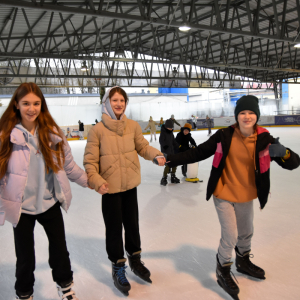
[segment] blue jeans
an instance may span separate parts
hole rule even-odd
[[[253,205],[253,201],[242,203],[237,203],[219,199],[213,196],[214,202],[219,219],[221,227],[221,237],[219,246],[218,251],[218,255],[219,261],[221,265],[230,262],[232,255],[232,251],[236,246],[241,254],[251,250],[251,241],[253,234],[253,220],[254,214]]]

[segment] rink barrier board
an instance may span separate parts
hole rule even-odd
[[[300,115],[288,115],[286,116],[262,116],[259,121],[259,125],[263,127],[300,127]],[[225,128],[235,123],[235,117],[228,117],[226,118],[219,118],[211,119],[214,121],[211,128],[214,129],[220,129]],[[78,125],[71,125],[69,126],[62,126],[60,127],[69,141],[74,140],[79,140]],[[208,130],[205,119],[197,119],[197,130]],[[138,121],[141,127],[142,131],[145,136],[150,134],[150,130],[144,130],[148,123],[148,121]],[[88,124],[84,126],[84,139],[86,139],[89,131],[95,124]],[[191,119],[183,119],[181,120],[176,120],[183,127],[185,123],[190,123],[194,127]],[[175,129],[174,132],[179,132],[180,130],[178,125],[174,124]],[[158,130],[155,132],[158,134],[162,131]]]

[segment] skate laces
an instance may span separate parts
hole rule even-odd
[[[121,267],[115,266],[113,266],[113,268],[116,273],[119,280],[121,284],[125,284],[129,282],[128,281],[125,275],[126,273],[125,269],[128,267],[125,265]]]
[[[222,277],[224,277],[224,279],[231,281],[228,283],[232,283],[236,284],[234,282],[235,280],[238,285],[239,283],[235,276],[233,272],[229,269],[227,273],[226,271],[227,274],[223,274],[226,275]],[[232,274],[233,278],[231,276]],[[234,277],[234,281],[233,279]]]
[[[72,289],[73,285],[74,287],[74,282],[70,282],[72,283],[70,285],[66,287],[62,287],[57,284],[57,288],[59,292],[60,296],[62,300],[66,299],[67,300],[79,300],[76,296],[74,291]]]
[[[250,258],[254,258],[254,255],[252,254],[248,254],[250,255],[246,255],[248,256],[246,257],[248,261],[251,268],[255,271],[261,270],[261,268],[257,266],[253,263],[251,262]]]

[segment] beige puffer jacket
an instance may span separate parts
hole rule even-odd
[[[147,130],[150,126],[150,132],[152,133],[156,132],[156,125],[158,125],[160,124],[152,120],[149,120],[149,122],[146,128],[144,129]]]
[[[88,176],[89,185],[97,191],[106,181],[109,185],[109,194],[126,191],[139,185],[141,181],[140,166],[139,159],[137,154],[148,160],[153,160],[156,156],[163,155],[159,150],[150,146],[148,141],[144,137],[140,126],[137,122],[128,119],[124,114],[122,120],[114,120],[106,114],[102,114],[102,122],[97,123],[89,132],[84,157],[84,166]]]

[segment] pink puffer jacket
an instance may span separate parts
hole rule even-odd
[[[16,226],[20,217],[24,192],[27,181],[30,157],[30,150],[23,134],[19,129],[15,128],[11,131],[10,140],[13,144],[13,150],[8,165],[7,172],[0,181],[0,225],[3,225],[5,219]],[[55,196],[60,202],[64,210],[67,211],[70,205],[72,196],[69,180],[75,182],[83,187],[87,187],[88,186],[86,173],[76,164],[73,158],[70,147],[66,139],[64,140],[65,144],[64,145],[65,163],[63,169],[54,174],[54,184]],[[50,133],[51,139],[51,148],[63,140],[58,136]]]

